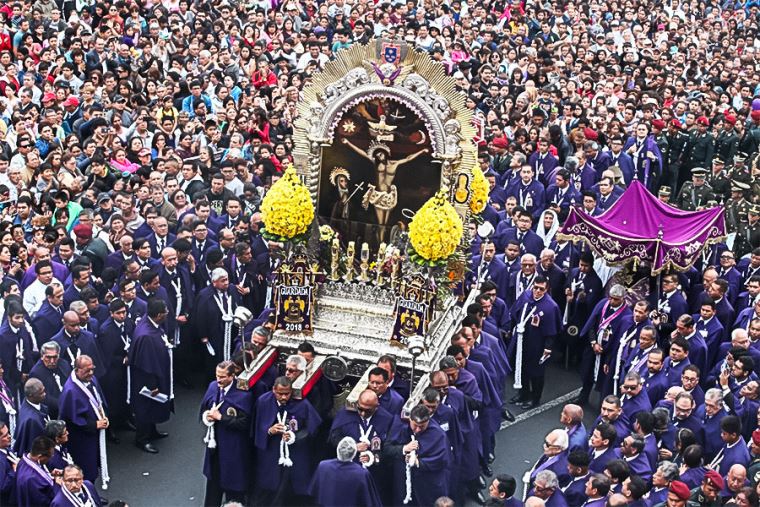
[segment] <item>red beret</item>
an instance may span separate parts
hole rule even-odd
[[[675,494],[679,499],[684,500],[688,500],[691,494],[689,489],[687,485],[683,482],[675,480],[670,483],[669,491]]]
[[[751,111],[751,118],[754,120],[760,120],[760,110],[755,110]]]
[[[92,237],[92,226],[85,224],[79,224],[73,228],[74,234],[78,237],[84,239],[88,239]]]
[[[734,115],[728,114],[724,116],[724,120],[731,125],[735,125],[736,121],[736,117]]]
[[[757,429],[753,431],[752,435],[752,439],[753,443],[757,446],[760,446],[760,429]]]
[[[503,137],[498,137],[493,139],[492,143],[491,143],[493,147],[500,148],[507,148],[508,144],[507,140]]]
[[[722,490],[724,486],[724,480],[722,476],[718,472],[714,470],[708,470],[705,474],[704,478],[705,482],[711,483],[710,484],[719,490]]]
[[[664,129],[666,125],[665,121],[661,119],[656,119],[652,121],[652,126],[660,130]]]
[[[677,128],[681,128],[681,122],[677,118],[673,118],[671,121],[671,125]]]
[[[701,116],[697,119],[697,123],[702,125],[709,126],[709,121],[706,116]]]
[[[584,136],[589,140],[598,140],[598,136],[597,132],[587,127],[585,127],[583,133],[584,131]]]

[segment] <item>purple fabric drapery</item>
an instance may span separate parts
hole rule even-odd
[[[670,267],[683,271],[692,266],[706,246],[721,241],[725,236],[724,208],[719,207],[693,212],[680,210],[663,203],[656,198],[638,181],[634,181],[617,202],[599,217],[592,217],[579,208],[572,208],[565,223],[558,233],[558,238],[574,241],[584,241],[609,264],[621,264],[631,261],[651,263],[651,274],[655,275]]]

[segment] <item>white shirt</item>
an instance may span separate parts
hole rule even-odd
[[[30,319],[34,317],[37,312],[46,299],[45,292],[47,285],[44,285],[38,278],[24,290],[23,301],[23,306],[25,310],[29,315]],[[53,282],[63,285],[58,279],[53,278]]]

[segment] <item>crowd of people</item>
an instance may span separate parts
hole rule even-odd
[[[199,413],[206,429],[206,506],[228,501],[261,505],[463,505],[469,498],[484,504],[528,507],[758,505],[760,456],[760,170],[760,74],[757,69],[759,3],[638,0],[607,2],[477,0],[368,2],[360,0],[149,1],[27,0],[0,2],[0,314],[0,505],[82,506],[108,503],[92,484],[108,484],[108,452],[118,452],[116,429],[135,431],[135,444],[148,455],[158,453],[173,406],[175,384],[191,385],[199,371],[209,384]],[[355,406],[333,410],[334,385],[323,377],[293,389],[316,353],[307,341],[279,368],[273,364],[241,384],[241,376],[272,337],[272,274],[281,261],[281,246],[262,237],[261,200],[293,159],[293,127],[302,90],[341,50],[379,37],[396,38],[441,63],[477,120],[480,164],[491,186],[484,217],[494,234],[473,237],[466,289],[477,293],[419,403],[401,417],[409,392],[392,356],[379,357]],[[727,241],[708,247],[690,271],[665,274],[656,292],[630,305],[626,288],[610,282],[589,248],[555,237],[571,206],[595,216],[610,208],[635,179],[666,203],[688,211],[725,206]],[[500,423],[513,419],[510,403],[528,411],[541,403],[547,364],[562,355],[579,364],[583,389],[543,442],[543,454],[523,479],[524,492],[514,477],[492,471]],[[598,390],[601,415],[588,431],[583,424],[583,409]],[[240,336],[232,315],[242,305],[256,316]],[[518,390],[505,400],[508,384]]]

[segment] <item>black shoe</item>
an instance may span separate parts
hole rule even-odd
[[[484,478],[480,475],[478,475],[479,490],[485,488],[487,484]]]
[[[492,464],[495,460],[495,456],[493,453],[489,453],[488,458],[488,464]]]
[[[526,401],[522,403],[519,405],[522,409],[527,410],[535,408],[539,406],[540,402],[535,400],[533,401]]]
[[[508,403],[511,404],[518,404],[523,402],[525,400],[518,394],[509,399]]]
[[[483,474],[489,478],[493,476],[493,470],[489,464],[483,464],[482,467]]]
[[[503,419],[509,422],[513,422],[515,421],[515,417],[508,408],[503,408],[501,416]]]
[[[149,442],[144,444],[136,443],[135,445],[140,449],[145,452],[153,454],[157,454],[159,452],[157,448],[153,446],[153,444]]]
[[[100,496],[100,504],[101,506],[105,506],[109,504],[110,502],[109,500],[101,495]]]
[[[485,495],[482,491],[478,491],[476,495],[475,496],[476,501],[481,505],[485,505],[487,501],[487,499]]]
[[[151,436],[152,439],[161,439],[166,438],[170,435],[169,434],[168,432],[155,431]]]
[[[124,424],[124,426],[127,430],[132,431],[136,431],[136,426],[135,426],[133,421],[129,419],[127,419]]]
[[[120,444],[120,439],[118,438],[113,430],[109,430],[106,434],[107,438],[108,441],[116,445]]]

